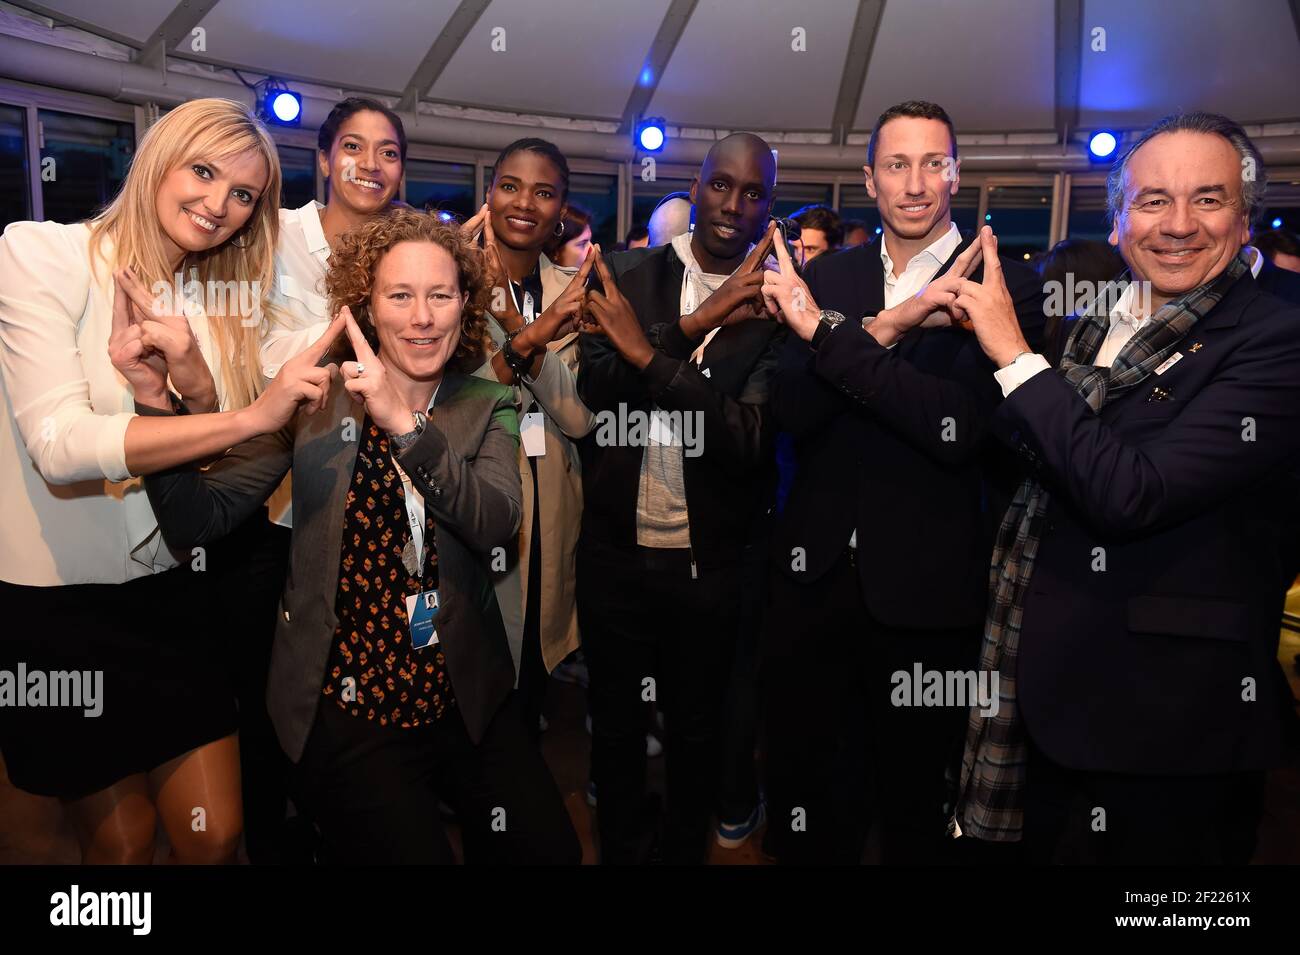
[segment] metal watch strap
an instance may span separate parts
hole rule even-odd
[[[420,411],[412,412],[416,425],[413,430],[399,435],[390,435],[390,442],[396,449],[398,453],[403,452],[413,445],[422,433],[427,423],[427,416]]]

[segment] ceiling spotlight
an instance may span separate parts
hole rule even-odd
[[[1088,148],[1091,158],[1100,161],[1112,159],[1120,141],[1114,132],[1102,130],[1093,133],[1089,140]]]
[[[666,141],[666,124],[662,116],[641,120],[636,127],[636,142],[641,149],[647,152],[658,152],[662,150]]]

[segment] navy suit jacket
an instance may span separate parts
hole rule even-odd
[[[884,276],[879,244],[873,242],[815,259],[804,277],[819,308],[839,311],[849,319],[827,337],[816,353],[796,335],[787,337],[771,400],[779,427],[793,439],[795,477],[773,539],[775,567],[800,583],[814,583],[834,565],[857,528],[859,577],[866,607],[884,625],[907,629],[941,629],[977,626],[984,618],[993,533],[1014,484],[1014,461],[986,430],[1001,397],[989,362],[973,334],[954,326],[912,330],[895,348],[885,349],[861,327],[860,319],[884,308]],[[1028,340],[1036,347],[1045,324],[1041,281],[1024,263],[1003,259],[1004,275]],[[942,274],[970,240],[966,238],[937,274]],[[981,281],[982,264],[971,279]]]
[[[1177,362],[1094,413],[1055,370],[1042,371],[1015,390],[999,407],[992,427],[1037,473],[1052,494],[1023,616],[1018,666],[1018,699],[1030,737],[1056,762],[1075,769],[1154,774],[1193,774],[1266,768],[1280,757],[1282,704],[1275,660],[1279,640],[1282,510],[1292,486],[1284,473],[1300,452],[1300,309],[1266,293],[1246,274],[1180,343]],[[1151,400],[1156,387],[1171,395],[1167,400]]]

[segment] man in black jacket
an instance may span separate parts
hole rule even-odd
[[[1291,492],[1283,471],[1300,451],[1300,309],[1258,289],[1241,247],[1263,192],[1263,160],[1238,123],[1213,113],[1168,116],[1146,131],[1117,162],[1108,181],[1113,238],[1136,280],[1118,300],[1084,313],[1058,369],[1051,369],[1021,336],[995,268],[982,284],[963,283],[956,303],[967,311],[1005,397],[992,424],[999,437],[1025,457],[1026,477],[999,531],[983,664],[1017,672],[1000,712],[988,720],[971,717],[956,831],[982,839],[1023,842],[1031,861],[1048,862],[1063,832],[1082,832],[1093,857],[1111,864],[1244,864],[1250,859],[1261,814],[1265,769],[1279,761],[1281,710],[1275,677],[1279,613],[1278,498]],[[982,235],[986,260],[995,261],[996,239]]]
[[[590,674],[593,780],[596,784],[602,862],[644,862],[649,843],[644,811],[648,701],[656,701],[665,716],[668,802],[664,857],[670,863],[702,863],[715,791],[717,734],[740,610],[741,557],[770,487],[772,440],[767,401],[783,331],[775,321],[763,320],[761,259],[774,231],[768,225],[776,168],[769,146],[756,136],[736,133],[712,147],[691,189],[697,228],[662,247],[616,254],[596,265],[605,292],[590,292],[590,309],[602,334],[584,334],[578,387],[598,424],[581,445],[585,505],[577,568],[579,617]]]
[[[999,482],[997,444],[988,440],[986,422],[999,401],[991,365],[953,307],[954,289],[968,274],[981,275],[978,246],[965,243],[948,213],[959,183],[955,137],[948,115],[934,103],[910,102],[889,109],[877,121],[868,150],[865,184],[880,208],[884,240],[821,257],[807,269],[806,284],[789,268],[769,273],[768,289],[791,329],[774,388],[773,407],[780,429],[794,437],[795,478],[776,533],[764,680],[768,737],[769,848],[784,861],[858,861],[868,819],[855,788],[872,789],[885,862],[935,862],[945,857],[945,808],[969,698],[922,694],[919,680],[942,679],[947,687],[976,670],[993,532],[1008,481]],[[1035,342],[1044,324],[1042,288],[1031,269],[1008,261],[1004,270],[1024,332]]]

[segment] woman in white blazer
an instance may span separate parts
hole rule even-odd
[[[9,225],[0,243],[0,482],[6,511],[0,525],[0,594],[8,615],[0,634],[0,666],[17,698],[0,708],[0,747],[12,782],[19,789],[64,800],[88,863],[151,861],[157,820],[161,819],[178,862],[231,861],[242,827],[234,705],[221,655],[234,651],[212,642],[207,622],[214,597],[204,585],[205,554],[168,552],[138,476],[223,451],[240,440],[281,427],[326,370],[299,370],[264,391],[255,355],[272,275],[281,174],[275,147],[262,125],[238,102],[206,98],[168,112],[144,137],[119,196],[97,217],[82,223],[23,222]],[[168,419],[136,417],[135,400],[165,395],[182,414]]]

